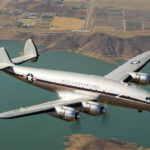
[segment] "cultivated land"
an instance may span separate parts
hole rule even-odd
[[[83,28],[84,24],[84,20],[76,19],[78,18],[63,17],[55,17],[55,18],[51,25],[50,26],[50,31],[56,31],[60,30],[58,31],[71,30],[79,30]]]
[[[150,7],[150,1],[146,0],[142,1],[138,0],[131,0],[133,1],[126,0],[122,1],[116,0],[104,0],[98,1],[100,0],[94,0],[93,9],[92,14],[91,12],[90,20],[93,20],[88,23],[88,29],[94,31],[109,31],[113,32],[118,31],[126,32],[133,31],[150,31],[150,10],[149,5]]]
[[[88,3],[88,0],[17,0],[19,1],[13,0],[1,0],[0,11],[0,27],[5,29],[6,28],[10,30],[12,30],[24,32],[28,31],[33,32],[40,32],[38,31],[45,32],[50,32],[54,30],[58,31],[61,30],[74,30],[72,29],[78,30],[82,29],[84,25],[84,20],[85,20]]]
[[[103,59],[109,61],[117,58],[122,59],[128,59],[144,51],[150,50],[150,8],[150,4],[149,0],[132,0],[132,2],[128,0],[122,1],[118,0],[50,0],[1,0],[0,11],[0,40],[14,40],[24,41],[28,38],[32,38],[36,43],[40,44],[45,45],[46,48],[40,51],[56,51],[65,52],[63,51],[78,53],[86,55],[95,58],[99,59]]]

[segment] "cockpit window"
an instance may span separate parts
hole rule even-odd
[[[146,100],[150,100],[150,97],[146,97]]]

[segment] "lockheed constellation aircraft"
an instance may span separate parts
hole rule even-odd
[[[103,77],[94,75],[89,75],[77,73],[68,72],[52,70],[40,69],[33,68],[29,67],[20,66],[18,65],[29,60],[33,61],[37,61],[38,57],[39,56],[35,45],[31,39],[28,39],[25,45],[24,50],[24,55],[13,59],[11,59],[4,48],[0,48],[0,69],[6,73],[15,77],[27,83],[58,94],[59,99],[41,104],[37,105],[10,111],[2,113],[0,113],[0,118],[6,119],[15,118],[43,113],[47,113],[55,117],[68,121],[72,121],[80,119],[80,112],[86,113],[90,115],[102,115],[106,113],[106,109],[103,104],[107,104],[119,106],[136,109],[140,112],[144,111],[142,110],[150,111],[150,92],[149,92],[128,82],[132,82],[143,85],[147,85],[150,84],[150,75],[143,73],[138,72],[150,61],[150,51],[146,52],[135,57],[130,60],[113,71]]]

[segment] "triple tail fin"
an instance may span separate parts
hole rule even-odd
[[[17,57],[13,59],[10,59],[9,55],[8,55],[6,50],[2,47],[1,49],[0,47],[0,70],[1,70],[11,67],[15,64],[20,64],[29,60],[34,61],[32,62],[37,61],[39,55],[38,54],[37,49],[35,45],[31,39],[28,39],[25,44],[24,51],[24,55],[22,56]]]

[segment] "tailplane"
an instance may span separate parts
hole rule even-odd
[[[31,39],[28,39],[25,44],[23,56],[20,56],[13,59],[10,59],[9,55],[8,55],[6,50],[2,47],[0,49],[0,70],[6,69],[13,66],[15,64],[20,64],[29,60],[34,61],[32,62],[37,61],[39,55],[38,54],[37,49],[35,45]]]
[[[12,63],[16,64],[20,64],[26,62],[26,61],[31,60],[33,62],[37,61],[39,55],[38,54],[37,48],[36,47],[34,43],[31,39],[28,39],[25,44],[24,49],[23,56],[17,57],[13,59],[12,58]]]

